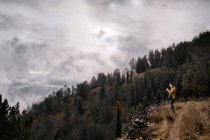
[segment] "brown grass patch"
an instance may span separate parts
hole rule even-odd
[[[182,112],[184,113],[182,117],[182,119],[179,125],[180,125],[178,132],[179,132],[179,136],[181,140],[210,140],[210,98],[208,101],[194,102],[191,101],[187,102],[176,102],[175,105],[175,109],[176,113],[175,114],[170,112],[170,105],[164,105],[152,112],[151,117],[152,122],[155,124],[155,131],[159,133],[157,137],[161,139],[168,139],[169,137],[169,132],[174,122],[177,118],[178,114]]]
[[[154,111],[152,114],[152,121],[155,123],[159,124],[160,123],[164,120],[171,122],[175,121],[174,120],[174,116],[175,117],[173,113],[172,114],[168,106],[165,107],[159,108],[159,109]]]
[[[160,113],[160,112],[156,110],[156,111],[153,112],[152,116],[152,120],[156,123],[158,124],[163,121],[164,118],[163,117],[162,113]]]
[[[186,110],[185,115],[184,113],[183,118],[181,126],[181,139],[186,139],[184,140],[193,139],[210,139],[209,135],[210,131],[210,119],[209,121],[210,115],[210,103],[206,102],[199,103],[193,102],[189,104],[187,109]]]
[[[183,108],[184,107],[180,105],[176,105],[178,106],[175,106],[175,110],[179,110]]]
[[[169,105],[165,105],[167,106],[163,106],[152,112],[152,121],[155,125],[156,126],[156,130],[158,133],[158,138],[163,139],[167,139],[169,135],[169,131],[171,126],[172,125],[174,120],[175,120],[175,116],[174,113],[171,113]]]

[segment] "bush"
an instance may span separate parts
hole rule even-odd
[[[163,121],[164,120],[162,112],[161,114],[160,111],[154,111],[152,115],[152,120],[156,123],[158,124],[159,123]]]
[[[137,106],[133,107],[129,110],[129,118],[130,118],[135,115],[136,115],[142,111],[144,107],[140,102]]]

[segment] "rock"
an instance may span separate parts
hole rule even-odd
[[[147,107],[147,108],[136,115],[132,117],[128,125],[128,130],[127,135],[125,139],[126,140],[134,140],[139,138],[142,137],[142,139],[151,140],[155,135],[156,137],[158,133],[157,132],[153,132],[150,127],[151,127],[151,123],[149,122],[151,118],[152,112],[158,109],[158,106],[149,106],[151,107]]]
[[[132,124],[133,128],[139,128],[139,125],[135,123]]]
[[[135,129],[131,126],[128,126],[128,130],[131,131]]]
[[[152,136],[153,135],[155,136],[159,134],[156,132],[152,132]]]
[[[143,125],[144,124],[144,120],[142,119],[136,118],[134,122],[139,125]]]
[[[149,127],[152,125],[149,123],[148,122],[146,126]]]

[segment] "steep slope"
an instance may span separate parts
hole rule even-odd
[[[177,85],[177,97],[182,100],[186,99],[190,97],[198,98],[202,96],[208,96],[209,91],[208,87],[209,77],[205,75],[210,73],[203,63],[203,57],[197,54],[192,54],[203,44],[205,44],[203,48],[201,46],[200,50],[208,50],[206,48],[209,44],[210,32],[206,32],[201,34],[190,42],[182,42],[176,45],[174,45],[160,51],[156,50],[156,56],[154,60],[144,59],[145,68],[135,72],[134,69],[136,64],[132,63],[131,69],[126,69],[122,71],[116,68],[113,73],[103,74],[105,73],[99,73],[96,78],[94,76],[90,82],[86,81],[77,84],[75,88],[72,87],[72,92],[64,93],[60,89],[55,93],[48,96],[41,103],[33,104],[29,112],[33,113],[34,123],[31,132],[30,139],[34,140],[45,139],[63,139],[102,140],[113,139],[121,134],[116,137],[116,126],[121,126],[122,134],[128,130],[131,132],[127,133],[127,138],[138,138],[142,136],[147,139],[155,138],[166,139],[170,138],[170,130],[174,123],[174,120],[178,124],[183,122],[181,117],[185,118],[185,115],[179,115],[186,103],[176,103],[176,114],[170,113],[169,106],[161,103],[167,100],[167,94],[165,90],[170,81]],[[120,108],[120,121],[117,122],[121,124],[116,125],[116,111],[118,104]],[[171,131],[177,129],[183,129],[175,125]],[[194,130],[190,130],[190,132],[186,132],[182,135],[188,135]],[[137,59],[137,63],[143,64],[141,59]],[[149,106],[152,104],[161,104],[161,106]],[[180,134],[177,131],[175,138]],[[155,64],[150,66],[147,62]],[[194,61],[196,57],[200,61]],[[128,123],[131,118],[133,118],[130,123]],[[204,34],[205,40],[202,40]]]
[[[210,121],[209,123],[210,117],[210,99],[205,100],[195,101],[179,102],[175,103],[176,112],[175,114],[170,112],[169,110],[169,106],[168,105],[152,106],[149,107],[142,112],[135,116],[131,119],[130,124],[131,128],[129,129],[127,134],[123,139],[129,140],[130,139],[157,139],[161,140],[166,139],[170,140],[193,139],[210,139],[209,131],[210,127]],[[146,111],[147,115],[143,115]],[[142,115],[144,116],[142,119]]]

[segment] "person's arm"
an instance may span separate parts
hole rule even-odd
[[[168,93],[171,94],[175,93],[176,89],[177,88],[173,88],[170,90],[168,90]]]
[[[170,94],[170,90],[167,88],[166,87],[166,91]]]

